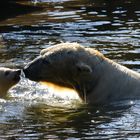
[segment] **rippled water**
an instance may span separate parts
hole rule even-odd
[[[109,0],[44,0],[38,0],[38,2],[34,1],[34,3],[27,2],[27,4],[36,5],[42,7],[42,10],[8,19],[0,22],[0,33],[1,37],[0,42],[0,66],[18,67],[21,68],[27,63],[37,56],[39,55],[40,50],[54,44],[62,42],[77,42],[83,45],[95,48],[102,52],[106,56],[136,71],[140,71],[140,4],[139,0],[119,0],[115,1]],[[109,106],[100,106],[100,107],[85,105],[78,102],[72,97],[61,97],[49,94],[46,88],[38,83],[32,82],[26,79],[22,78],[19,84],[9,92],[10,97],[0,100],[0,139],[3,140],[7,139],[28,140],[60,139],[74,140],[75,139],[79,140],[83,139],[140,139],[140,106],[139,101],[125,101],[127,102],[113,104]]]

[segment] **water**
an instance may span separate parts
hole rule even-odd
[[[0,22],[0,35],[2,36],[0,40],[0,66],[5,66],[22,68],[27,63],[37,56],[39,55],[40,50],[54,44],[62,42],[77,42],[83,45],[97,49],[102,52],[105,56],[130,68],[139,72],[140,72],[140,4],[139,0],[119,0],[117,1],[105,0],[39,0],[37,1],[32,1],[35,3],[26,2],[27,4],[36,5],[44,8],[42,10],[8,19]],[[139,110],[140,106],[139,101],[128,101],[115,103],[108,106],[92,106],[83,104],[69,96],[62,97],[48,94],[49,91],[43,86],[38,83],[33,82],[26,79],[22,78],[19,84],[13,89],[9,91],[9,97],[0,101],[0,139],[3,140],[9,139],[26,140],[64,139],[68,140],[111,139],[140,139],[140,115]]]

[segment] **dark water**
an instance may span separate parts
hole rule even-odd
[[[18,67],[21,68],[28,62],[39,55],[40,50],[54,44],[62,42],[77,42],[83,45],[95,48],[102,52],[106,56],[136,71],[140,71],[140,0],[60,0],[39,0],[39,3],[33,3],[27,2],[28,4],[41,6],[44,9],[32,13],[18,16],[14,18],[8,19],[0,22],[0,66]],[[26,140],[64,139],[68,140],[111,139],[140,139],[140,106],[139,101],[128,101],[107,106],[103,106],[99,107],[86,105],[79,103],[70,97],[49,96],[48,92],[45,87],[22,78],[19,84],[14,89],[9,91],[10,97],[0,101],[0,139],[3,140],[9,139]]]

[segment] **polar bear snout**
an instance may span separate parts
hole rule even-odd
[[[26,78],[30,77],[29,76],[29,73],[28,68],[24,68],[23,71]]]
[[[25,77],[31,80],[35,81],[39,81],[40,79],[40,75],[39,74],[42,68],[42,64],[43,62],[41,57],[38,57],[26,65],[23,69],[23,71],[25,75]]]
[[[14,76],[13,80],[18,82],[20,80],[21,70],[19,69],[15,70],[14,71]]]
[[[16,69],[15,72],[18,76],[19,75],[21,74],[21,70],[20,69]]]
[[[0,80],[3,80],[3,83],[5,81],[10,82],[11,80],[12,83],[16,83],[20,80],[21,70],[19,69],[13,69],[2,67],[0,67],[0,71],[1,75],[0,76]]]
[[[38,71],[39,68],[33,69],[30,67],[25,67],[23,70],[25,77],[31,80],[35,81],[39,81],[39,77],[38,73],[39,69]]]
[[[31,67],[25,67],[23,70],[25,77],[31,80],[37,81],[36,76],[38,75],[36,73],[37,69],[33,70]]]

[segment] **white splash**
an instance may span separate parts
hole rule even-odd
[[[81,103],[81,102],[76,91],[72,90],[72,89],[60,87],[56,85],[49,83],[42,84],[40,83],[34,82],[22,77],[20,81],[14,88],[9,91],[10,97],[14,98],[15,99],[19,100],[23,102],[27,102],[27,101],[31,103],[32,104],[41,103],[53,106],[60,106],[64,107],[64,105],[73,104],[77,104]]]

